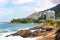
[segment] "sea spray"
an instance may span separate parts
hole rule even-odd
[[[36,40],[36,38],[24,38],[20,36],[14,36],[4,37],[7,35],[11,34],[11,32],[9,33],[4,33],[1,35],[0,33],[0,40]],[[13,31],[13,33],[14,33],[14,32]]]

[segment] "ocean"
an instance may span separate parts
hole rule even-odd
[[[0,23],[0,40],[35,40],[35,38],[25,38],[18,36],[11,36],[6,38],[5,36],[19,31],[20,30],[22,30],[31,28],[41,25],[39,24],[14,24],[4,23]]]

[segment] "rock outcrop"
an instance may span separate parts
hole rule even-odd
[[[43,36],[37,37],[37,40],[60,40],[60,29],[58,30],[56,30],[52,32],[45,36]]]
[[[60,28],[56,33],[56,35],[55,40],[60,40]]]
[[[43,35],[48,35],[46,34],[50,32],[54,29],[52,28],[47,28],[37,27],[33,27],[35,28],[31,28],[27,30],[21,30],[16,33],[8,35],[5,37],[14,36],[20,36],[25,38],[28,37],[37,37]]]

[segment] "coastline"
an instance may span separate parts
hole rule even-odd
[[[21,40],[41,40],[47,37],[50,37],[50,35],[53,35],[54,36],[53,34],[55,34],[56,31],[57,31],[57,29],[53,28],[52,29],[51,28],[47,28],[47,26],[44,26],[44,27],[34,27],[29,29],[21,30],[16,33],[13,34],[10,34],[4,37],[10,38],[9,37],[13,37],[13,40],[16,37],[17,38],[18,37],[18,39],[21,39]],[[44,29],[44,31],[41,32],[41,33],[39,33],[39,31],[37,29],[39,29],[41,31],[40,28]],[[31,36],[29,36],[30,35],[30,31],[34,34],[31,34]],[[35,32],[38,32],[37,34]],[[34,37],[33,35],[35,35]],[[38,34],[40,34],[38,35]],[[39,35],[41,35],[39,36]],[[42,26],[43,26],[43,25]],[[18,35],[17,34],[18,34]],[[20,36],[21,35],[21,36]]]
[[[55,39],[54,37],[57,35],[55,34],[57,30],[56,28],[52,28],[51,26],[45,25],[43,24],[45,23],[41,23],[41,26],[37,26],[32,28],[28,28],[23,30],[18,30],[20,31],[16,32],[5,33],[1,36],[0,37],[1,40],[18,40],[16,39],[20,40],[18,39],[23,40],[47,40],[48,37],[48,39],[53,38],[50,40]],[[31,33],[33,34],[30,34]],[[17,36],[17,34],[18,34],[18,35]],[[31,35],[31,36],[30,37],[30,35]]]

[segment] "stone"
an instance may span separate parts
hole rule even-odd
[[[56,39],[54,40],[60,40],[60,28],[56,33],[56,38],[55,36]]]
[[[41,36],[40,35],[41,32],[37,30],[38,31],[35,31],[32,33],[33,37]]]
[[[23,37],[29,37],[31,35],[31,31],[29,30],[22,30],[16,33]]]
[[[46,31],[50,31],[54,29],[52,28],[46,28]]]

